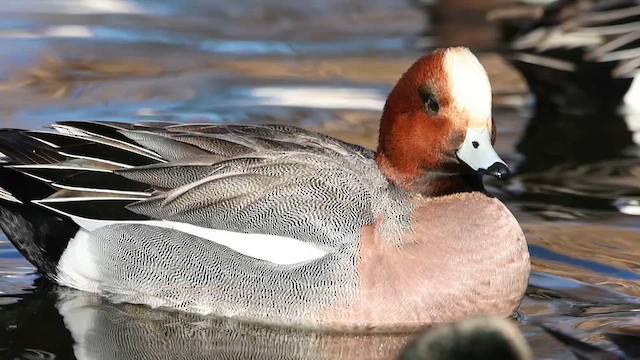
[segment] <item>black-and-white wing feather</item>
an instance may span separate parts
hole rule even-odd
[[[640,69],[640,4],[635,0],[567,0],[553,2],[539,12],[540,16],[523,27],[510,45],[509,60],[522,72],[537,100],[538,110],[555,109],[588,112],[599,109],[617,107],[629,89],[633,79]]]
[[[360,226],[374,221],[371,205],[374,192],[387,184],[377,169],[371,151],[322,135],[289,126],[263,125],[164,124],[160,126],[145,124],[131,124],[67,121],[52,126],[61,133],[23,132],[41,151],[43,158],[29,158],[19,152],[7,167],[48,184],[53,190],[47,198],[33,200],[38,205],[71,217],[84,226],[91,220],[119,222],[150,220],[176,222],[200,227],[238,232],[285,236],[327,247],[339,245],[347,237],[359,236]]]

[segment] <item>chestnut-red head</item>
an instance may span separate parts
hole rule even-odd
[[[508,167],[497,155],[492,147],[495,131],[491,115],[491,89],[486,72],[475,56],[467,48],[456,47],[437,50],[417,60],[401,78],[391,92],[386,102],[381,120],[378,149],[376,159],[381,169],[391,181],[402,187],[428,195],[439,195],[461,191],[482,190],[481,174],[489,174],[503,179],[510,174]]]

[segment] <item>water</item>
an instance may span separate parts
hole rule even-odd
[[[569,352],[532,324],[547,323],[587,341],[616,350],[601,334],[618,329],[640,330],[640,145],[640,116],[631,114],[545,115],[532,113],[523,80],[492,51],[491,29],[476,20],[459,27],[426,23],[421,10],[399,1],[313,1],[302,3],[278,1],[250,1],[236,4],[228,1],[74,0],[56,1],[31,0],[20,2],[4,1],[0,9],[0,122],[1,126],[37,129],[56,120],[81,119],[134,121],[149,120],[236,122],[280,122],[302,126],[375,148],[380,109],[393,83],[426,46],[462,43],[474,46],[488,69],[495,92],[494,116],[499,130],[498,151],[519,173],[507,183],[488,180],[488,188],[505,202],[520,221],[530,244],[533,268],[528,294],[519,312],[518,321],[538,358],[568,358]],[[56,287],[34,274],[32,268],[3,237],[0,241],[0,358],[14,359],[129,358],[246,358],[391,359],[413,334],[353,334],[319,333],[261,326],[150,309],[140,306],[109,304],[91,295]],[[463,2],[453,1],[452,9],[440,9],[444,19],[462,15],[481,20],[484,8],[454,9]]]

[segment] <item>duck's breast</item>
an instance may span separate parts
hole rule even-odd
[[[515,310],[521,301],[527,286],[530,268],[529,257],[525,238],[519,224],[507,208],[498,200],[479,193],[468,193],[448,196],[419,202],[413,217],[413,234],[409,234],[404,244],[399,247],[380,238],[375,226],[365,227],[360,240],[360,261],[358,266],[360,283],[360,297],[352,308],[334,313],[335,321],[358,322],[363,325],[400,327],[445,322],[473,314],[492,314],[508,316]]]

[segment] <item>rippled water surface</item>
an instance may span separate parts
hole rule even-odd
[[[80,119],[134,121],[149,120],[232,122],[280,122],[298,125],[375,148],[379,115],[387,92],[407,66],[429,46],[462,44],[473,46],[488,69],[494,88],[494,116],[499,128],[498,152],[517,169],[517,176],[505,183],[489,181],[489,188],[511,208],[527,234],[534,268],[528,294],[521,308],[519,321],[538,358],[568,358],[571,354],[532,323],[548,323],[586,341],[616,350],[601,334],[606,331],[640,328],[640,117],[628,112],[578,115],[540,115],[530,110],[531,99],[521,78],[492,50],[491,29],[482,23],[483,8],[441,9],[438,19],[457,21],[461,13],[473,19],[454,27],[450,22],[428,24],[421,9],[401,1],[220,1],[188,0],[177,2],[154,0],[29,0],[3,1],[0,7],[0,126],[36,129],[57,120]],[[35,275],[32,268],[4,238],[0,239],[0,358],[14,359],[59,358],[125,359],[214,358],[277,358],[389,359],[411,338],[411,334],[325,334],[264,327],[126,305],[112,305],[90,295],[56,287]]]

